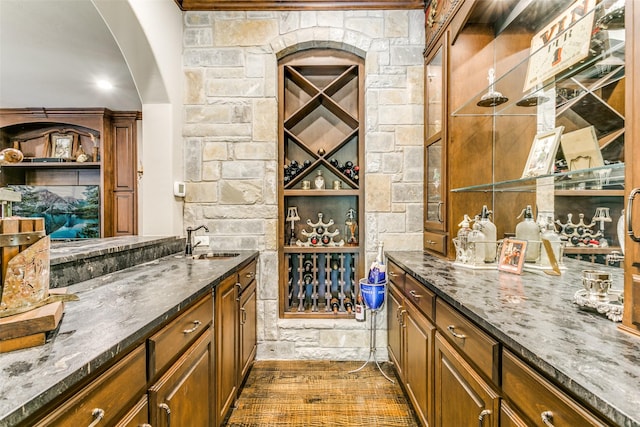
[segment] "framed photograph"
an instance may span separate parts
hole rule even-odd
[[[53,240],[100,238],[100,188],[96,185],[61,186],[53,185],[36,186],[22,185],[10,185],[6,187],[21,194],[21,201],[13,203],[13,215],[25,217],[44,218],[46,234]]]
[[[62,134],[56,133],[51,135],[51,153],[50,157],[56,158],[67,159],[72,159],[74,151],[74,134]]]
[[[605,166],[596,135],[595,130],[593,126],[589,126],[584,128],[571,132],[562,135],[561,140],[561,145],[563,153],[570,171]]]
[[[507,238],[503,240],[500,253],[498,265],[498,270],[516,274],[521,274],[523,269],[524,264],[527,241]]]
[[[521,178],[533,177],[550,174],[553,166],[561,135],[565,126],[560,126],[551,131],[537,134],[534,140]]]

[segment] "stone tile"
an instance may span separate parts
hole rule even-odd
[[[317,21],[317,25],[322,26],[339,28],[343,27],[344,19],[344,12],[340,11],[316,11]]]
[[[218,160],[226,160],[229,158],[227,150],[227,144],[223,142],[206,142],[203,146],[203,152],[202,159],[203,161]]]
[[[217,205],[213,206],[205,206],[202,210],[202,217],[208,219],[274,219],[278,218],[278,210],[277,206],[271,205],[263,205],[259,210],[253,205],[238,206]]]
[[[211,28],[188,28],[184,30],[183,42],[184,47],[209,47],[213,46],[213,37]]]
[[[206,161],[202,163],[202,181],[218,181],[221,177],[221,169],[219,161]]]
[[[233,146],[234,158],[238,160],[275,160],[277,155],[275,143],[273,142],[265,143],[252,141],[250,142],[242,142],[234,143]]]
[[[212,67],[235,66],[239,66],[243,65],[243,57],[241,49],[231,48],[221,48],[217,49],[213,48],[207,49],[185,49],[183,55],[184,67]]]
[[[395,132],[395,142],[396,146],[418,146],[422,147],[424,136],[424,130],[423,125],[419,124],[413,125],[400,125],[396,127]]]
[[[300,12],[300,28],[308,28],[315,27],[317,24],[317,16],[315,11],[308,10],[304,10]]]
[[[403,172],[403,153],[399,152],[394,152],[392,153],[384,153],[382,161],[382,172],[386,174],[397,174]]]
[[[391,205],[391,184],[390,177],[382,174],[367,174],[365,184],[365,206],[367,207],[367,211],[372,212],[384,212],[389,210]]]
[[[236,140],[244,138],[248,140],[251,136],[251,124],[247,123],[234,124],[196,124],[190,125],[186,124],[183,129],[183,136],[197,136],[210,138],[214,138],[218,137],[222,139],[231,140]]]
[[[231,121],[232,105],[212,105],[202,106],[185,106],[185,123],[228,123]]]
[[[408,12],[403,10],[395,11],[394,9],[389,11],[385,11],[384,16],[385,16],[384,23],[384,38],[390,38],[401,37],[405,38],[409,36],[409,29]]]
[[[253,128],[252,136],[254,141],[277,141],[277,131],[278,109],[276,98],[268,98],[266,99],[258,99],[253,101],[253,109],[254,113]]]
[[[424,61],[422,52],[423,52],[424,47],[416,46],[391,46],[391,65],[403,65],[408,66],[420,64]]]
[[[406,231],[406,217],[404,213],[388,213],[382,212],[378,214],[377,219],[379,222],[379,233],[401,233]]]
[[[403,182],[423,182],[424,167],[423,148],[420,146],[412,146],[410,147],[405,147],[403,155],[404,159],[403,176]]]
[[[204,80],[203,71],[200,69],[187,69],[183,72],[185,77],[184,84],[184,104],[204,104],[206,101],[206,97],[204,93]]]
[[[366,135],[366,149],[367,153],[378,152],[392,152],[394,149],[394,132],[372,132]]]
[[[277,20],[239,20],[217,21],[214,30],[214,39],[217,46],[249,46],[260,45],[273,38],[279,34]]]
[[[260,161],[242,161],[237,160],[233,161],[222,162],[222,179],[228,179],[232,180],[239,179],[262,179],[264,176],[264,162]]]
[[[206,96],[222,97],[259,97],[264,95],[264,80],[257,78],[229,78],[225,79],[209,80],[205,83]]]
[[[241,205],[251,205],[261,203],[263,199],[262,194],[262,180],[230,180],[220,182],[220,198],[219,202],[222,204]],[[245,246],[237,246],[241,248]]]
[[[411,204],[407,204],[406,211],[406,232],[411,233],[422,233],[423,229],[423,204],[413,203]]]
[[[281,35],[289,32],[294,31],[300,28],[300,12],[296,11],[288,11],[278,14],[279,31]]]
[[[416,105],[379,105],[379,115],[381,124],[408,125],[418,123],[422,120],[422,116],[423,110],[422,106]]]
[[[391,199],[393,202],[418,203],[422,202],[423,192],[423,183],[396,183],[391,186]]]
[[[211,25],[211,15],[207,12],[195,12],[191,11],[184,14],[184,20],[185,24],[189,27],[198,26],[206,26]]]
[[[213,182],[200,183],[202,182],[194,183],[186,182],[186,190],[185,203],[213,203],[218,201],[218,196],[217,192],[218,188],[218,184]]]
[[[190,181],[200,181],[202,178],[202,146],[200,138],[187,138],[185,141],[184,151],[185,173],[185,180]]]

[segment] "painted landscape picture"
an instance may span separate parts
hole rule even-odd
[[[22,217],[41,217],[45,219],[45,227],[47,235],[52,239],[83,239],[100,237],[100,229],[99,186],[95,185],[77,186],[41,186],[13,185],[8,187],[22,194],[22,202],[13,202],[13,214]]]

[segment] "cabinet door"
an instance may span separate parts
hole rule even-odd
[[[235,275],[224,280],[215,290],[215,321],[214,325],[215,333],[216,363],[216,416],[219,421],[223,420],[226,413],[233,403],[236,395],[237,369],[237,349],[236,344],[238,340],[238,308],[236,279]]]
[[[499,396],[444,338],[436,331],[435,340],[435,385],[434,389],[435,403],[434,407],[435,415],[435,426],[442,427],[459,427],[470,426],[497,427],[499,419]]]
[[[239,326],[239,354],[240,358],[239,367],[239,375],[237,383],[240,386],[247,374],[255,355],[257,343],[256,324],[257,317],[256,314],[256,282],[254,279],[251,283],[243,292],[240,299]]]
[[[433,339],[435,332],[435,327],[428,321],[426,317],[410,304],[406,304],[407,313],[404,320],[405,329],[406,348],[405,357],[405,386],[410,399],[423,425],[432,425],[433,417]]]
[[[390,360],[394,363],[398,375],[401,380],[404,378],[402,353],[403,333],[402,323],[404,315],[404,308],[402,305],[403,298],[395,286],[392,283],[389,287],[387,306],[387,319],[388,341],[388,351]]]
[[[213,399],[213,355],[211,329],[203,334],[149,390],[151,424],[155,427],[184,426],[197,427],[210,427],[213,423],[213,409],[211,403]]]
[[[141,345],[126,356],[107,371],[36,424],[38,426],[78,426],[102,423],[106,425],[113,423],[138,400],[139,396],[143,395],[146,384],[146,354],[145,347]]]
[[[114,426],[117,427],[146,427],[150,426],[149,421],[149,415],[148,396],[145,394],[131,410]]]

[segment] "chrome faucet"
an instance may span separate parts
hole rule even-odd
[[[205,225],[201,225],[195,228],[189,227],[188,226],[186,230],[187,232],[187,236],[185,250],[185,255],[192,255],[194,246],[193,247],[192,240],[192,232],[194,232],[200,229],[204,229],[207,233],[209,230]]]

